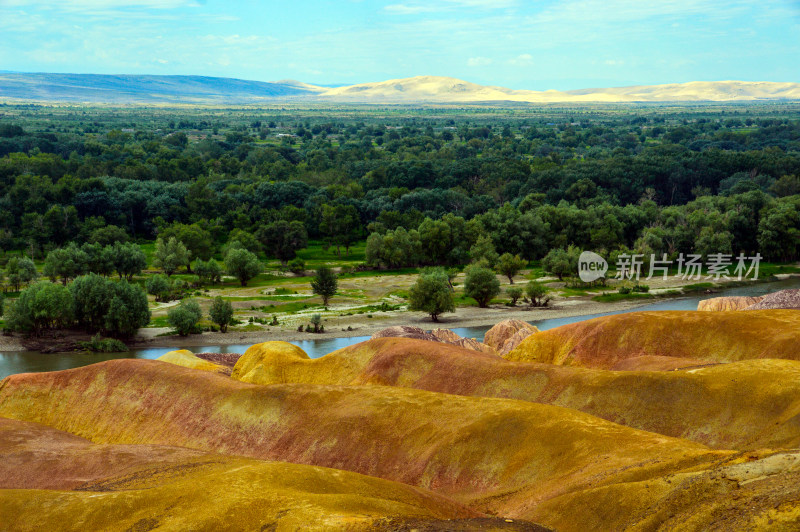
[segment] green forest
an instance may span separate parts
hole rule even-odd
[[[225,272],[245,286],[272,261],[277,268],[301,274],[318,249],[358,260],[356,269],[381,270],[428,266],[462,266],[479,260],[494,266],[514,259],[524,265],[576,249],[592,250],[611,258],[625,252],[674,257],[681,253],[761,254],[768,261],[785,263],[800,260],[800,106],[790,103],[756,104],[502,107],[392,107],[166,108],[0,105],[0,279],[6,292],[16,292],[40,276],[64,283],[88,273],[130,281],[150,267],[166,275],[146,282],[149,293],[168,301],[173,273],[192,274],[199,284],[219,282]]]

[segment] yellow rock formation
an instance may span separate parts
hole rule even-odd
[[[191,351],[185,350],[177,350],[166,353],[157,359],[160,361],[165,362],[188,368],[204,371],[223,373],[229,373],[228,368],[196,357]]]
[[[624,361],[640,357],[667,357],[712,362],[730,362],[749,359],[770,358],[800,360],[800,310],[764,310],[744,312],[707,312],[685,311],[639,312],[611,315],[571,324],[531,335],[507,355],[508,360],[526,361],[599,368],[613,368]]]

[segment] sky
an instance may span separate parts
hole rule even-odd
[[[52,1],[0,0],[0,71],[118,74],[180,74],[231,77],[264,81],[291,79],[326,85],[341,85],[425,75],[450,76],[481,84],[532,90],[562,90],[633,85],[727,80],[800,82],[800,0],[317,0],[60,0]]]

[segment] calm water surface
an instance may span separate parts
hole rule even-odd
[[[125,353],[103,354],[91,354],[81,353],[54,355],[37,352],[14,352],[0,353],[0,379],[15,373],[55,371],[74,368],[108,360],[125,358],[144,359],[155,359],[174,349],[169,347],[132,350]],[[633,309],[573,317],[538,320],[530,321],[541,330],[545,330],[571,323],[608,315],[638,311],[675,310],[696,310],[698,301],[711,297],[724,296],[755,296],[790,288],[800,288],[800,279],[794,278],[778,282],[757,284],[728,289],[712,296],[702,295],[681,298],[669,299]],[[296,341],[290,342],[300,347],[312,358],[317,358],[336,350],[369,339],[368,335],[348,338],[332,338]],[[223,345],[202,345],[185,347],[194,352],[243,353],[251,344]],[[453,328],[453,331],[463,337],[482,339],[485,333],[492,326]]]

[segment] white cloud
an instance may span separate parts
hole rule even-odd
[[[487,66],[493,63],[493,60],[489,58],[479,56],[477,57],[473,57],[469,58],[467,62],[468,66],[473,67],[478,67]]]
[[[527,53],[523,53],[507,61],[509,65],[516,66],[530,66],[534,64],[534,59],[532,55]]]

